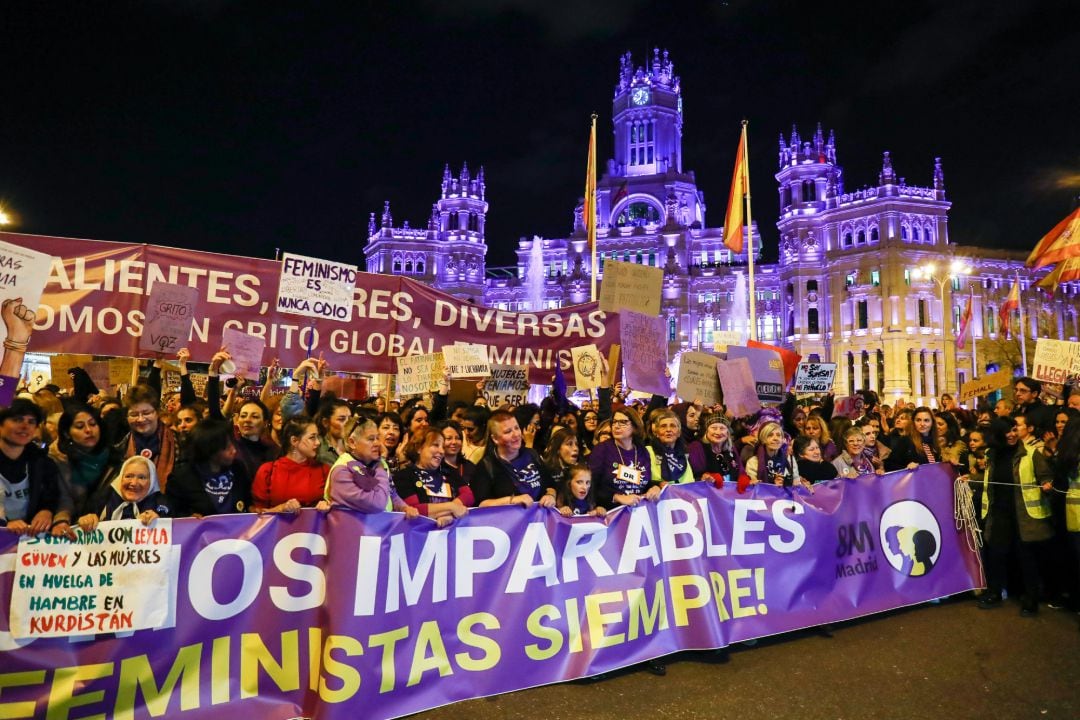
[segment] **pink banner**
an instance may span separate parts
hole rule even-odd
[[[323,353],[334,371],[394,373],[395,357],[436,352],[443,345],[459,341],[487,345],[492,364],[529,365],[533,381],[549,383],[556,359],[569,372],[571,347],[593,343],[604,353],[619,339],[618,315],[601,312],[595,303],[533,313],[515,313],[474,305],[404,277],[359,273],[351,321],[309,320],[275,312],[280,263],[275,261],[154,246],[42,236],[0,233],[1,240],[56,256],[44,294],[33,336],[33,349],[42,352],[75,352],[119,356],[150,356],[138,349],[148,293],[157,281],[199,288],[199,303],[188,344],[195,360],[208,361],[216,350],[224,328],[234,328],[266,340],[266,359],[278,357],[283,367],[294,367],[309,354]]]

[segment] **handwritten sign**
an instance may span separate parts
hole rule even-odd
[[[225,328],[222,334],[222,344],[228,351],[236,367],[234,374],[238,377],[251,378],[256,378],[260,375],[263,354],[266,342],[264,338],[256,337],[239,330],[231,328]]]
[[[746,357],[717,362],[717,374],[723,390],[724,404],[733,417],[744,417],[758,412],[762,407],[757,392],[749,361]]]
[[[351,320],[357,271],[355,266],[332,261],[285,253],[282,260],[276,309],[281,312],[321,319],[329,319],[344,322]]]
[[[837,367],[836,363],[799,363],[795,379],[795,393],[828,393],[832,388]]]
[[[1063,384],[1080,374],[1080,343],[1046,338],[1041,338],[1037,341],[1034,359],[1032,377],[1038,381]]]
[[[743,333],[740,331],[723,331],[713,330],[713,346],[714,352],[722,353],[727,351],[728,346],[744,344]]]
[[[664,271],[660,268],[610,260],[605,263],[599,298],[599,309],[608,312],[617,312],[623,310],[630,310],[651,316],[659,314]]]
[[[1002,388],[1008,387],[1011,383],[1013,378],[1010,372],[1006,370],[1002,370],[989,375],[976,378],[961,385],[958,395],[958,400],[962,401],[990,393]]]
[[[668,348],[665,318],[655,317],[631,311],[622,311],[620,315],[620,344],[623,349],[625,374],[629,386],[652,394],[666,396],[671,393],[670,383],[665,374]]]
[[[93,361],[93,356],[86,354],[58,354],[49,358],[51,382],[61,388],[73,390],[73,382],[68,373],[69,368],[84,367]]]
[[[13,342],[27,342],[31,333],[32,327],[49,274],[53,258],[49,255],[0,241],[0,303],[12,313]],[[0,324],[0,340],[7,339],[9,327],[6,322]]]
[[[762,402],[781,402],[784,397],[784,369],[783,362],[779,354],[772,350],[758,348],[731,346],[728,350],[728,359],[746,358],[749,362],[759,398]]]
[[[527,366],[505,365],[492,365],[490,377],[486,380],[483,391],[484,396],[489,408],[494,409],[506,404],[513,405],[520,405],[526,403],[529,386]]]
[[[714,404],[721,401],[721,390],[719,378],[717,372],[717,359],[714,355],[698,352],[685,352],[680,357],[679,370],[676,393],[686,401],[695,401],[699,400],[705,404]]]
[[[442,350],[446,367],[452,378],[478,378],[489,377],[491,370],[487,346],[476,344],[443,345]]]
[[[187,344],[200,292],[198,288],[175,284],[156,282],[153,286],[147,301],[145,322],[138,346],[140,350],[172,355]]]
[[[175,610],[175,589],[170,580],[179,558],[173,553],[171,519],[159,518],[149,527],[136,520],[104,522],[89,534],[75,527],[75,540],[44,535],[21,538],[17,550],[11,602],[10,631],[15,638],[61,637],[121,632],[162,627]]]
[[[445,374],[445,365],[443,352],[419,355],[405,356],[397,358],[397,393],[401,396],[417,395],[437,390],[439,386],[439,382]]]
[[[575,384],[578,389],[595,389],[600,387],[602,364],[602,358],[595,344],[571,348],[572,362],[575,374]]]
[[[132,380],[132,376],[135,366],[135,360],[132,358],[113,358],[108,360],[109,376],[109,385],[113,387],[130,384]]]

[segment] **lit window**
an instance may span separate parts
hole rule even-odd
[[[880,285],[880,271],[875,269],[871,271],[871,284],[876,287]]]

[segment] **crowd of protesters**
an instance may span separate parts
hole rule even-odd
[[[945,394],[936,407],[883,404],[872,391],[860,391],[838,412],[831,394],[800,404],[794,397],[749,417],[731,418],[722,406],[683,401],[669,406],[666,396],[631,402],[618,383],[600,389],[597,398],[577,405],[555,392],[539,405],[487,408],[478,389],[475,402],[448,402],[449,377],[431,398],[396,402],[379,396],[353,403],[320,390],[328,368],[322,359],[308,359],[292,372],[292,384],[283,395],[269,392],[279,370],[275,362],[258,398],[244,394],[242,381],[224,389],[219,376],[230,355],[224,347],[209,363],[206,397],[198,397],[189,377],[187,350],[179,352],[180,392],[162,393],[160,362],[146,368],[140,382],[118,398],[99,392],[82,368],[71,369],[72,391],[52,386],[18,397],[0,412],[0,522],[12,532],[70,534],[75,524],[86,530],[105,520],[138,519],[147,525],[159,517],[198,517],[241,512],[289,513],[342,506],[363,512],[397,511],[448,525],[474,507],[539,505],[561,514],[603,516],[616,508],[656,500],[667,484],[704,481],[744,490],[754,483],[769,483],[812,494],[815,485],[912,469],[927,463],[946,463],[971,490],[975,516],[983,535],[988,587],[978,601],[980,609],[1000,607],[1007,591],[1019,598],[1021,615],[1035,614],[1041,601],[1052,607],[1075,607],[1080,532],[1080,394],[1069,395],[1060,405],[1043,402],[1040,383],[1024,376],[992,407],[963,408]],[[663,664],[652,660],[647,668],[663,675]]]

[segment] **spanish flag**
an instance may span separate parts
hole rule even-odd
[[[1026,264],[1031,267],[1038,268],[1072,258],[1080,257],[1080,207],[1078,207],[1040,240],[1027,259]]]
[[[1080,279],[1080,257],[1072,257],[1058,263],[1056,267],[1050,273],[1037,283],[1038,287],[1043,288],[1052,293],[1056,290],[1059,284],[1065,282],[1071,282]]]
[[[744,123],[742,130],[737,153],[724,227],[723,238],[724,245],[737,254],[741,254],[744,249],[745,240],[744,233],[745,217],[744,198],[749,188],[749,180],[748,165],[746,159],[747,131]]]
[[[597,220],[596,205],[596,118],[595,114],[592,118],[588,155],[583,216],[587,233],[588,242],[587,246],[590,253],[595,249]]]
[[[966,340],[973,314],[973,290],[970,290],[966,307],[961,317],[959,330],[956,339],[956,347],[962,350]]]
[[[999,308],[999,319],[1003,338],[1008,339],[1010,332],[1012,313],[1016,311],[1020,305],[1020,293],[1019,280],[1015,281],[1009,294],[1006,299]]]

